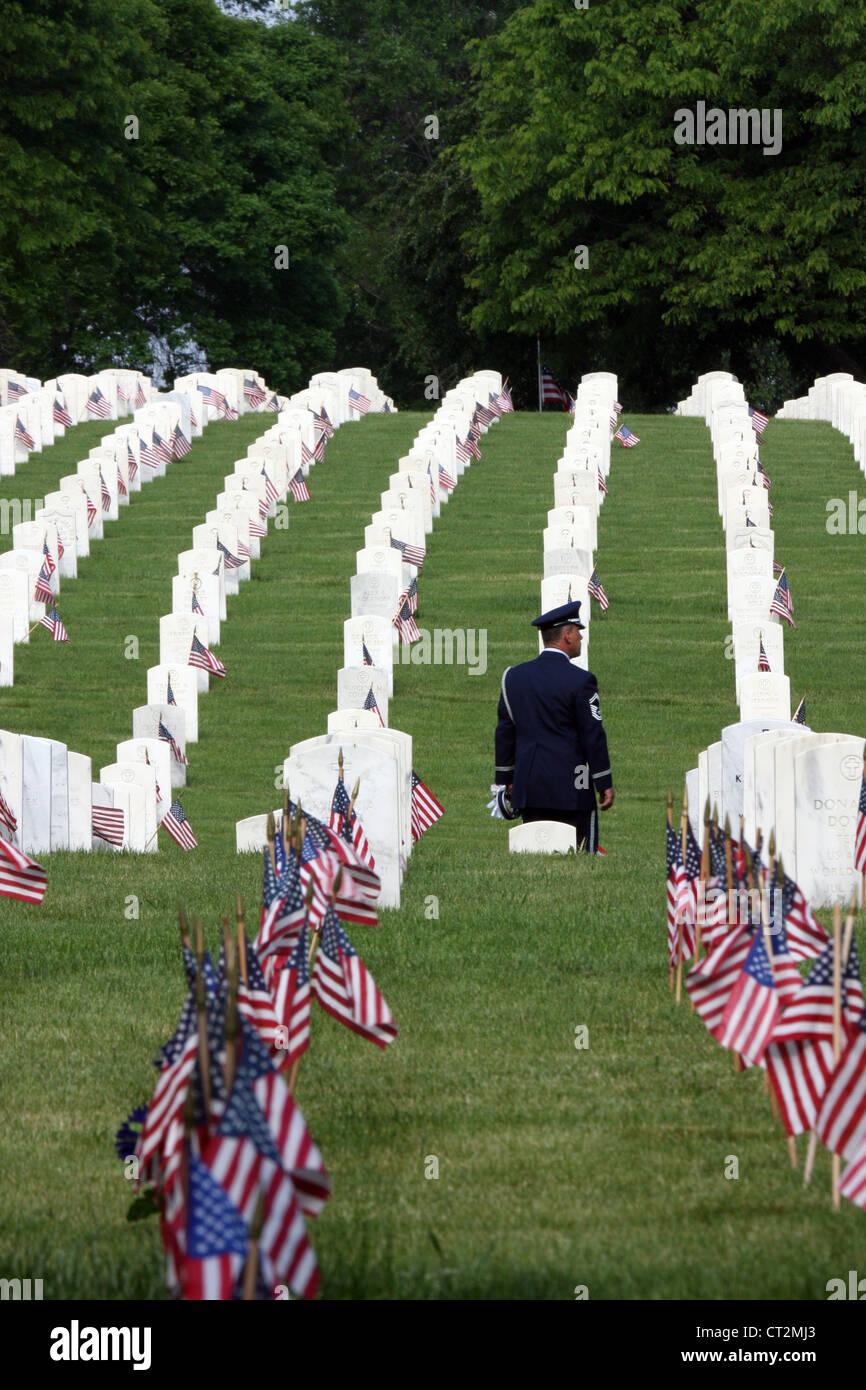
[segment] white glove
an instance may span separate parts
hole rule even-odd
[[[509,800],[506,784],[491,784],[490,789],[493,799],[487,804],[487,808],[490,812],[492,818],[501,819],[514,819],[515,815]]]

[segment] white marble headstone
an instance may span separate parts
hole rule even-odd
[[[860,877],[854,865],[855,836],[862,768],[863,739],[852,738],[844,743],[814,748],[801,753],[795,761],[797,840],[797,878],[803,894],[813,907],[847,902],[853,889],[858,888]]]

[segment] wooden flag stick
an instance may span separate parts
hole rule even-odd
[[[841,908],[837,902],[833,908],[833,934],[834,952],[833,975],[833,1048],[834,1064],[838,1065],[841,1054],[841,981],[842,973],[841,950]],[[841,1205],[839,1192],[840,1160],[838,1153],[832,1153],[832,1204],[834,1210],[839,1210]]]
[[[312,902],[314,887],[312,878],[309,879],[305,894],[305,907],[304,928],[308,927],[310,910]],[[292,1065],[288,1083],[289,1096],[294,1096],[301,1056],[298,1056]],[[318,930],[313,930],[308,957],[308,972],[311,971],[319,939]],[[342,873],[342,865],[334,879],[334,889],[332,895],[332,904],[335,900],[337,889]]]
[[[275,845],[276,843],[276,826],[274,812],[268,812],[266,832],[267,844],[271,866],[275,875],[277,872],[277,866]]]
[[[724,829],[727,908],[726,915],[728,930],[731,925],[731,895],[733,891],[733,870],[732,847],[729,816],[726,814]]]
[[[289,823],[290,819],[289,806],[289,795],[288,788],[285,788],[283,802],[283,812],[281,829],[283,840],[284,854],[288,854],[289,844]]]
[[[253,1218],[251,1223],[249,1244],[243,1272],[241,1301],[253,1301],[255,1297],[258,1275],[259,1242],[264,1222],[264,1193],[260,1187],[258,1194]]]
[[[360,778],[357,778],[351,796],[347,812],[345,818],[345,822],[351,822],[355,801],[359,790],[360,782]]]
[[[234,1081],[237,1062],[237,1051],[240,1028],[238,1004],[238,972],[234,938],[230,935],[228,916],[223,914],[222,923],[226,976],[228,983],[228,994],[225,1027],[225,1061],[224,1072],[226,1095],[230,1094]]]
[[[202,925],[199,919],[195,916],[193,923],[197,972],[195,986],[195,997],[198,1033],[198,1048],[205,1126],[209,1127],[210,1121],[211,1095],[206,995],[204,980],[204,939]]]
[[[803,1184],[804,1188],[808,1186],[811,1179],[817,1147],[817,1135],[816,1131],[812,1130],[810,1138],[804,1170]]]
[[[238,892],[236,903],[236,917],[238,957],[241,981],[246,984],[248,979],[245,923],[241,897]]]
[[[678,1005],[681,1000],[683,955],[684,947],[685,924],[678,912],[677,955],[677,965],[675,1001]],[[688,809],[688,802],[687,785],[684,785],[680,832],[681,838],[681,848],[684,876],[686,872]]]

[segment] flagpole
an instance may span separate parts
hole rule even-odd
[[[542,383],[541,360],[541,337],[540,332],[537,332],[537,373],[538,395],[538,411],[542,414],[542,402],[543,398]]]

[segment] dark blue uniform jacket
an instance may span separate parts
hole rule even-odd
[[[495,782],[513,785],[511,801],[516,812],[528,807],[586,811],[596,808],[595,788],[602,792],[613,783],[595,676],[572,664],[565,652],[547,649],[534,660],[506,669],[502,679],[495,742]]]

